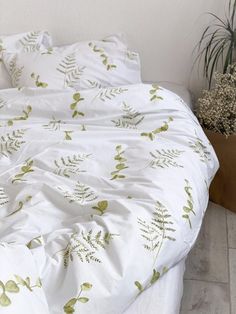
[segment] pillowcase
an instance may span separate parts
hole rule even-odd
[[[12,87],[11,83],[11,79],[2,61],[2,56],[3,52],[17,52],[21,51],[24,52],[28,52],[37,51],[41,49],[49,48],[52,44],[50,35],[44,31],[34,31],[12,35],[6,36],[0,36],[0,89],[8,88]]]
[[[57,89],[68,88],[73,88],[77,90],[98,87],[125,85],[141,82],[139,54],[129,51],[121,36],[117,35],[98,41],[85,41],[66,46],[58,47],[43,51],[39,51],[28,53],[23,52],[19,53],[4,53],[4,62],[11,77],[13,86],[16,87],[32,87]]]

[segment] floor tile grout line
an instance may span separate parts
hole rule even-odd
[[[193,281],[204,282],[214,284],[220,284],[229,285],[229,282],[214,281],[208,280],[194,279],[186,279],[185,277],[184,281]]]
[[[230,303],[229,301],[230,314],[231,314],[232,310],[231,309],[232,307],[231,302],[232,304],[231,293],[231,285],[230,278],[231,280],[230,275],[230,267],[229,250],[229,240],[228,223],[228,216],[227,211],[225,208],[226,222],[226,226],[227,240],[226,238],[227,244],[227,248],[228,246],[227,253],[228,269],[228,277],[229,287],[228,286],[229,293],[229,299]]]

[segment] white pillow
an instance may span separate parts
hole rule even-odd
[[[0,36],[0,89],[8,88],[12,87],[11,83],[11,79],[2,61],[2,53],[5,52],[20,52],[18,51],[27,52],[36,51],[42,49],[49,48],[52,44],[51,39],[48,33],[44,31],[34,31],[6,36]]]
[[[137,83],[141,83],[140,66],[138,53],[130,52],[120,36],[115,35],[99,41],[85,41],[66,46],[58,47],[54,47],[50,50],[40,51],[29,53],[4,53],[4,62],[12,79],[12,83],[14,87],[28,87],[51,88],[65,88],[84,89],[96,87],[116,86]]]

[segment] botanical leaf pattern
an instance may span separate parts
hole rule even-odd
[[[48,123],[49,124],[44,124],[43,127],[44,128],[50,131],[56,131],[60,130],[62,124],[65,124],[65,122],[59,119],[60,120],[56,119],[53,115],[52,118]]]
[[[142,132],[141,135],[142,137],[146,137],[150,140],[152,141],[154,140],[156,135],[160,133],[165,132],[169,129],[169,123],[173,121],[173,119],[174,118],[170,117],[169,116],[168,121],[165,121],[162,126],[150,132]]]
[[[101,200],[103,201],[99,201],[96,206],[94,206],[91,208],[99,212],[101,216],[103,215],[108,208],[108,201],[106,200]]]
[[[61,189],[63,193],[65,198],[71,203],[76,202],[82,205],[93,201],[97,199],[98,196],[95,193],[88,185],[81,183],[78,181],[76,184],[73,192],[65,191],[64,190],[60,188],[60,191]]]
[[[150,94],[150,101],[161,100],[162,100],[164,99],[160,96],[158,96],[158,91],[162,89],[158,86],[159,85],[153,84],[152,87],[149,92]]]
[[[87,282],[84,282],[84,283],[80,285],[80,290],[77,296],[71,299],[65,304],[63,310],[64,308],[64,313],[69,314],[74,313],[75,311],[75,307],[77,303],[85,303],[89,302],[89,298],[82,295],[83,292],[88,291],[92,289],[92,284]]]
[[[17,205],[16,209],[11,213],[6,217],[8,217],[13,215],[22,210],[25,204],[29,202],[32,198],[32,196],[31,195],[27,195],[27,196],[18,202]]]
[[[20,172],[16,174],[12,180],[12,184],[17,183],[15,182],[20,183],[25,182],[28,180],[24,178],[26,177],[25,176],[30,173],[34,172],[33,165],[33,160],[29,159],[27,159],[24,164],[20,169]]]
[[[12,117],[14,118],[8,120],[7,124],[9,125],[7,126],[13,126],[14,122],[19,121],[25,121],[29,118],[31,111],[32,113],[32,108],[29,104],[24,110],[23,108],[22,115],[16,117]]]
[[[26,129],[18,129],[20,130],[15,130],[10,133],[8,133],[4,136],[3,134],[0,138],[0,155],[2,154],[3,156],[8,157],[13,154],[13,153],[18,151],[25,142],[23,137],[26,131]]]
[[[54,172],[55,174],[69,178],[70,178],[70,176],[74,174],[78,174],[86,171],[81,169],[81,164],[86,160],[89,158],[90,154],[75,154],[70,156],[62,157],[58,160],[54,160],[55,169]]]
[[[162,150],[157,150],[154,152],[150,152],[151,157],[153,158],[150,163],[150,167],[154,169],[161,168],[178,167],[176,168],[180,167],[182,168],[184,167],[176,162],[176,161],[184,152],[177,149],[160,149]]]
[[[64,57],[64,58],[60,63],[57,68],[57,71],[64,75],[64,87],[72,87],[79,81],[82,74],[83,74],[84,68],[85,67],[80,67],[78,66],[75,53],[71,53]]]
[[[211,154],[210,153],[205,145],[204,145],[202,140],[198,138],[195,139],[197,140],[191,141],[189,143],[190,147],[192,148],[195,153],[199,155],[200,160],[203,162],[207,162],[211,160],[210,157]]]
[[[40,81],[40,75],[38,75],[33,72],[32,74],[31,72],[31,77],[35,82],[35,86],[38,87],[45,88],[49,85],[47,83]]]
[[[41,36],[41,32],[39,31],[35,31],[27,34],[21,39],[19,41],[23,48],[25,52],[33,52],[39,50],[40,47],[39,42],[39,37]]]
[[[183,205],[183,210],[184,214],[181,216],[188,221],[190,228],[191,230],[192,228],[192,222],[191,224],[190,214],[196,215],[193,204],[193,199],[191,191],[192,191],[192,187],[190,185],[188,180],[186,178],[185,181],[185,185],[184,190],[187,195],[187,203],[184,207]]]
[[[9,198],[5,192],[3,187],[0,187],[0,208],[5,206],[9,201]]]
[[[89,46],[92,50],[93,52],[98,53],[102,61],[102,62],[106,68],[107,70],[108,71],[116,68],[117,67],[116,65],[109,62],[108,57],[103,48],[100,48],[96,45],[91,42],[90,41]]]
[[[19,84],[22,73],[24,66],[18,66],[17,61],[17,55],[15,55],[11,60],[9,63],[9,71],[12,81],[13,85],[17,87],[19,87]]]
[[[116,97],[127,91],[128,91],[128,89],[120,87],[113,87],[109,88],[103,89],[97,94],[96,98],[99,98],[101,101],[106,102],[107,100],[111,100]]]
[[[62,254],[63,258],[64,267],[68,267],[69,263],[73,261],[76,256],[80,262],[88,262],[86,263],[95,262],[100,263],[103,261],[99,257],[99,250],[101,249],[105,250],[106,248],[114,238],[117,235],[106,232],[101,231],[95,232],[93,230],[87,231],[89,232],[82,231],[79,233],[73,233],[70,237],[69,241],[65,248],[55,253],[56,254]]]
[[[112,176],[111,180],[122,179],[126,178],[124,177],[126,176],[122,173],[123,171],[124,170],[128,168],[125,163],[127,160],[124,156],[125,151],[123,149],[121,145],[117,145],[116,148],[116,154],[114,158],[114,159],[117,163],[115,168],[117,169],[113,171],[112,170],[111,175]]]
[[[79,92],[78,92],[74,94],[73,97],[74,102],[71,105],[70,103],[70,108],[73,112],[72,117],[75,118],[79,116],[84,116],[84,113],[80,111],[79,112],[77,108],[79,103],[80,102],[84,100],[84,99]]]
[[[0,298],[0,306],[5,307],[9,306],[13,303],[12,302],[9,295],[13,294],[20,293],[21,287],[25,287],[28,291],[32,292],[35,288],[40,288],[42,287],[41,280],[38,278],[33,286],[31,283],[31,280],[29,276],[24,279],[18,275],[15,275],[15,280],[11,279],[4,283],[4,282],[0,280],[0,287],[1,291]]]
[[[129,105],[124,102],[122,108],[123,113],[122,117],[116,120],[112,120],[116,127],[123,128],[137,129],[137,126],[143,121],[144,117],[144,116]]]

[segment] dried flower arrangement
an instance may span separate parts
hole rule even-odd
[[[197,115],[202,126],[207,129],[228,136],[236,133],[236,62],[234,64],[228,67],[228,71],[224,74],[218,73],[215,74],[215,87],[211,90],[203,92],[203,97],[198,100],[199,107]]]

